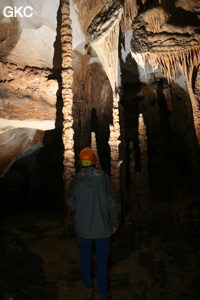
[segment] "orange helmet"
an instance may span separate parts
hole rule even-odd
[[[95,164],[97,159],[96,158],[96,157],[94,153],[91,149],[90,147],[86,147],[80,152],[79,157],[80,161],[82,166],[86,166],[84,167],[90,166]]]

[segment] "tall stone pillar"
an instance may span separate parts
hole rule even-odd
[[[186,83],[188,88],[188,92],[191,100],[191,103],[193,111],[194,125],[196,134],[198,141],[199,146],[200,144],[200,113],[199,100],[193,88],[193,84],[194,79],[193,77],[194,69],[198,67],[196,65],[194,68],[193,64],[187,67],[186,62],[183,68],[184,74],[184,75],[186,79]],[[196,82],[195,80],[195,85],[198,84],[198,78],[199,80],[198,73],[197,71]]]
[[[101,11],[91,23],[89,29],[88,27],[88,32],[90,44],[97,54],[100,60],[110,82],[113,93],[113,123],[110,127],[110,137],[109,141],[111,156],[111,180],[117,195],[121,194],[120,193],[120,179],[119,164],[120,166],[119,157],[119,146],[120,142],[118,139],[120,135],[119,110],[119,96],[116,90],[118,86],[118,61],[119,57],[118,53],[119,33],[119,24],[121,20],[123,9],[122,1],[118,0],[110,0]],[[110,16],[108,21],[105,27],[105,15]]]
[[[120,134],[120,129],[119,110],[119,94],[115,93],[113,93],[113,125],[110,125],[110,136],[109,141],[111,156],[111,177],[112,183],[118,198],[120,198],[120,176],[119,169],[120,165],[119,156],[119,145],[121,141],[119,140]]]
[[[195,97],[196,103],[199,103],[200,99],[200,65],[199,65],[196,78],[195,85]],[[200,146],[200,108],[198,104],[198,109],[194,114],[194,121],[196,124],[195,129],[196,127],[197,135],[199,144]]]
[[[63,136],[62,136],[64,148],[64,175],[63,173],[64,180],[65,190],[67,190],[73,174],[74,174],[75,170],[74,166],[75,162],[74,147],[73,149],[74,143],[74,132],[72,127],[73,123],[72,109],[73,101],[73,94],[72,87],[73,79],[72,56],[72,32],[70,16],[70,11],[69,0],[61,0],[61,14],[62,18],[61,23],[61,34],[62,56],[62,87],[63,109],[63,119],[64,117],[63,126]]]
[[[98,155],[97,147],[96,138],[96,134],[93,132],[91,132],[91,148],[93,151],[97,159],[97,161],[95,165],[96,165],[97,169],[100,169],[98,170],[102,169],[101,166]]]

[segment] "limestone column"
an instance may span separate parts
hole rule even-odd
[[[193,111],[194,125],[198,141],[198,142],[200,146],[200,113],[199,100],[194,91],[192,86],[193,84],[193,80],[195,80],[191,77],[193,77],[194,68],[197,68],[198,64],[196,59],[194,62],[194,67],[192,62],[187,68],[187,66],[186,61],[183,67],[184,77],[185,75],[186,83],[188,88],[188,92],[191,100],[191,103]],[[198,72],[197,74],[195,84],[197,83],[198,85]],[[196,66],[195,63],[195,62],[196,62]]]
[[[151,191],[150,191],[148,166],[147,141],[146,126],[144,122],[144,119],[142,114],[140,114],[139,117],[138,121],[139,127],[138,125],[139,140],[139,144],[141,156],[141,173],[135,175],[135,184],[137,191],[139,202],[139,206],[142,211],[146,211],[149,212],[151,208]]]
[[[196,78],[195,87],[195,99],[196,103],[199,103],[200,99],[200,65],[199,65]],[[196,127],[197,135],[199,144],[200,146],[200,109],[198,104],[198,109],[194,114],[194,121],[196,124],[195,129]]]
[[[101,166],[98,155],[97,146],[96,140],[96,136],[94,132],[91,132],[91,148],[96,156],[97,159],[96,166],[99,170],[102,169]]]
[[[120,176],[119,169],[120,165],[119,156],[119,145],[121,142],[119,139],[120,135],[120,131],[119,108],[119,95],[114,93],[113,94],[113,125],[110,125],[110,135],[109,142],[111,154],[111,178],[113,186],[118,198],[120,198]]]
[[[72,30],[71,26],[70,13],[69,0],[61,0],[61,14],[62,18],[61,23],[61,34],[62,56],[62,87],[63,109],[63,119],[64,117],[63,126],[63,136],[62,136],[64,148],[64,158],[63,162],[64,166],[64,175],[63,173],[64,180],[65,190],[67,190],[73,174],[74,174],[75,170],[74,166],[75,162],[74,147],[73,149],[74,143],[74,132],[72,127],[73,123],[72,109],[73,101],[73,96],[72,85],[73,79],[72,56]]]
[[[115,190],[117,195],[121,194],[120,193],[120,176],[119,167],[120,163],[119,158],[120,131],[119,114],[119,94],[117,93],[118,81],[118,53],[119,31],[119,25],[123,11],[122,1],[118,0],[110,0],[105,6],[102,10],[95,18],[88,29],[89,41],[91,46],[96,52],[109,79],[113,92],[113,123],[110,127],[110,136],[109,141],[111,156],[111,179]],[[104,18],[105,15],[109,16],[109,20],[105,23]]]

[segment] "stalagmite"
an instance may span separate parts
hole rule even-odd
[[[120,194],[120,176],[119,169],[120,165],[119,156],[119,145],[121,141],[119,139],[120,133],[119,114],[119,95],[114,93],[113,98],[113,125],[110,125],[110,135],[109,142],[111,153],[111,179],[115,190],[118,197],[120,197],[119,192]]]
[[[71,21],[69,17],[70,12],[69,5],[69,0],[62,0],[61,14],[62,14],[61,34],[62,54],[62,86],[63,108],[63,115],[64,119],[63,126],[63,133],[64,155],[64,179],[65,189],[67,190],[72,176],[74,172],[74,165],[75,161],[74,154],[74,148],[73,150],[74,142],[73,140],[74,132],[72,127],[73,123],[72,111],[73,99],[72,84],[73,80],[72,57],[72,36]]]
[[[143,114],[140,114],[138,119],[138,123],[139,145],[141,156],[141,176],[137,176],[136,179],[136,185],[138,184],[137,188],[140,194],[140,202],[139,204],[141,209],[145,211],[150,211],[151,207],[150,208],[151,203],[150,190],[150,185],[148,165],[148,160],[147,133],[146,126],[145,124]]]
[[[137,214],[138,211],[150,211],[151,207],[150,206],[151,201],[149,184],[150,182],[149,178],[148,161],[147,133],[146,126],[144,120],[143,114],[141,112],[138,117],[138,126],[139,150],[134,145],[134,141],[130,141],[129,157],[130,155],[130,163],[129,167],[131,171],[132,191],[135,196],[132,200],[135,213]],[[136,164],[141,167],[136,168]],[[137,151],[139,152],[137,155]]]
[[[198,68],[196,81],[195,90],[195,100],[198,104],[199,107],[200,99],[200,65]],[[196,131],[197,131],[198,141],[200,141],[200,114],[198,110],[197,110],[195,114],[194,112],[194,119]]]
[[[147,151],[147,142],[146,127],[144,121],[143,115],[141,113],[139,116],[138,124],[139,124],[138,128],[139,138],[139,143],[141,155],[141,165],[144,181],[144,182],[148,182],[148,171],[147,167],[148,165],[147,156],[148,158]]]
[[[115,189],[117,194],[119,193],[120,182],[119,167],[119,145],[120,143],[119,138],[120,134],[119,115],[119,96],[116,89],[118,82],[118,51],[119,29],[119,23],[122,15],[123,9],[121,1],[110,1],[102,10],[93,21],[88,29],[89,39],[91,47],[95,50],[102,64],[109,79],[113,92],[113,125],[110,125],[110,137],[109,142],[111,154],[111,178]],[[105,23],[103,16],[106,14],[110,16]]]
[[[101,169],[101,167],[98,155],[97,146],[96,140],[96,136],[94,132],[91,132],[91,148],[95,154],[97,159],[96,166],[98,169]]]

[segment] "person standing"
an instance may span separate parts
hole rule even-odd
[[[110,241],[111,235],[116,233],[119,226],[119,217],[120,205],[116,200],[113,188],[110,181],[110,177],[102,171],[95,168],[96,156],[89,146],[80,151],[79,158],[82,167],[80,171],[72,180],[66,202],[70,210],[74,211],[74,224],[75,232],[79,240],[81,257],[80,258],[80,264],[82,279],[85,290],[85,300],[93,299],[94,291],[94,287],[92,281],[91,266],[92,246],[94,242],[96,254],[98,292],[99,300],[108,299],[108,285],[107,270]]]

